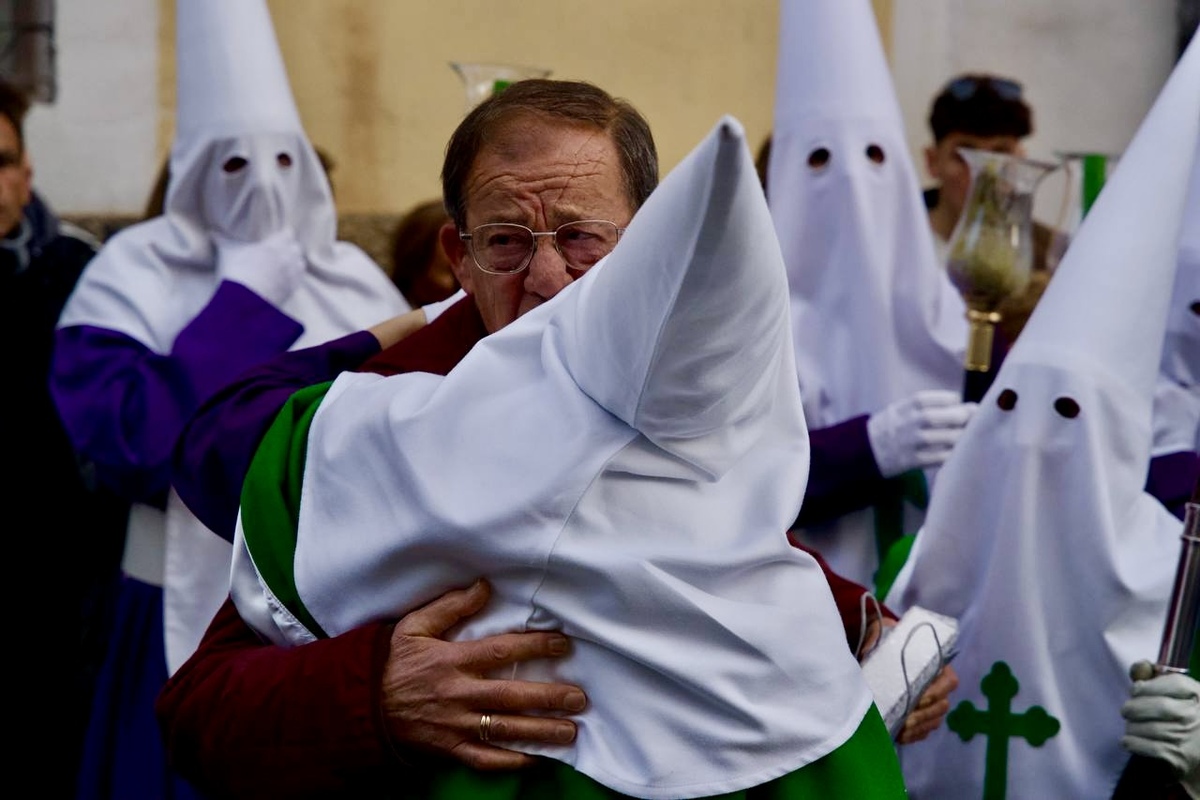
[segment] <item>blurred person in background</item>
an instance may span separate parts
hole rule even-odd
[[[6,472],[1,498],[9,518],[10,563],[16,570],[44,569],[54,586],[11,616],[9,630],[28,655],[11,662],[16,684],[26,699],[10,706],[10,717],[18,734],[10,751],[15,763],[50,765],[40,772],[33,793],[50,797],[68,797],[74,785],[88,709],[108,634],[127,510],[127,504],[97,486],[92,465],[77,461],[50,396],[48,382],[56,321],[79,276],[98,246],[88,234],[60,220],[32,187],[33,169],[24,141],[23,124],[28,107],[26,95],[7,82],[0,82],[0,306],[7,394],[5,439],[17,456]]]
[[[452,221],[439,198],[416,204],[400,219],[393,230],[391,244],[393,281],[412,307],[416,308],[448,298],[460,288],[439,238],[441,227]]]

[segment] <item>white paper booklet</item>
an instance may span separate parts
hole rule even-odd
[[[895,626],[885,630],[879,643],[866,657],[862,665],[864,675],[893,739],[899,733],[910,710],[943,665],[953,657],[958,629],[958,620],[918,607],[913,607],[906,612]]]

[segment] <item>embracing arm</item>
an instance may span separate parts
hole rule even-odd
[[[171,479],[176,492],[198,519],[223,538],[232,541],[243,483],[251,461],[266,430],[289,397],[301,388],[334,380],[341,372],[359,369],[368,359],[381,353],[381,348],[393,348],[426,325],[423,309],[415,309],[381,323],[366,331],[359,331],[314,347],[279,354],[231,383],[202,404],[183,429],[174,454]],[[422,349],[420,337],[410,348]]]
[[[291,395],[301,388],[331,380],[343,371],[353,369],[379,350],[379,342],[370,332],[360,331],[317,346],[280,354],[217,392],[197,410],[180,434],[173,461],[171,480],[181,499],[206,526],[228,540],[232,541],[244,478],[260,441],[276,415]]]
[[[203,789],[223,796],[284,798],[366,790],[370,786],[394,785],[420,759],[447,757],[477,769],[513,769],[533,764],[533,757],[479,740],[480,716],[492,714],[490,743],[529,741],[563,745],[574,741],[575,724],[561,715],[582,712],[587,700],[580,688],[567,685],[484,678],[519,662],[567,656],[570,644],[560,633],[544,632],[503,634],[474,641],[445,642],[447,631],[484,608],[491,591],[482,580],[465,589],[454,590],[392,624],[373,622],[338,636],[290,648],[263,643],[241,619],[230,600],[222,607],[197,650],[160,692],[155,709],[172,765]]]
[[[84,325],[57,330],[50,388],[74,449],[96,465],[98,479],[131,500],[150,501],[161,498],[169,485],[171,450],[189,417],[206,398],[246,369],[289,347],[303,331],[301,326],[245,287],[224,281],[206,307],[178,334],[169,354],[156,353],[137,340],[112,330]]]
[[[240,618],[231,601],[227,601],[213,620],[197,652],[171,678],[159,694],[156,710],[172,766],[206,791],[235,796],[285,796],[336,785],[339,769],[360,774],[396,768],[381,736],[377,714],[380,666],[386,654],[392,626],[376,622],[335,638],[291,649],[265,644]]]

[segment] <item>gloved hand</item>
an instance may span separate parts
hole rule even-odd
[[[1121,713],[1126,720],[1126,730],[1121,742],[1123,747],[1132,752],[1165,761],[1171,765],[1194,795],[1200,788],[1200,682],[1186,675],[1175,673],[1169,673],[1147,680],[1134,682],[1130,699],[1122,706]]]
[[[302,248],[291,231],[286,229],[254,242],[241,242],[215,236],[217,272],[220,278],[240,283],[274,305],[281,306],[300,283],[305,269],[305,261]]]
[[[939,466],[945,462],[977,408],[977,404],[963,402],[957,392],[946,390],[926,390],[895,402],[868,418],[867,433],[876,462],[882,475],[890,478],[912,469]]]

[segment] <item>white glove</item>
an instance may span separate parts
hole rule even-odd
[[[460,289],[446,299],[427,304],[421,307],[426,319],[426,323],[432,323],[440,314],[466,296],[465,290]]]
[[[1184,781],[1189,790],[1200,789],[1200,682],[1184,674],[1169,673],[1147,680],[1134,682],[1129,700],[1122,706],[1121,713],[1126,720],[1125,734],[1121,742],[1123,747],[1134,753],[1166,761]]]
[[[945,462],[977,408],[977,404],[963,402],[957,392],[946,390],[926,390],[895,402],[869,417],[867,424],[867,435],[877,464],[882,475],[889,478],[899,475],[911,469],[937,467]]]
[[[245,286],[275,306],[282,306],[300,283],[305,269],[305,261],[302,248],[290,230],[285,229],[256,242],[241,242],[214,236],[217,253],[216,261],[218,276],[223,279],[235,281]]]

